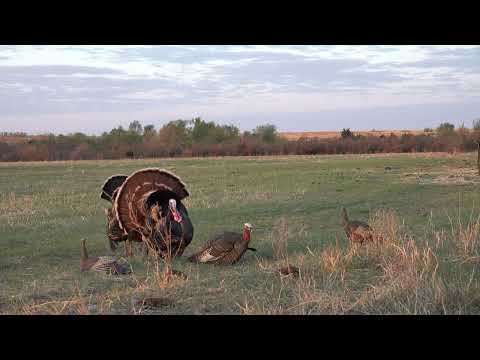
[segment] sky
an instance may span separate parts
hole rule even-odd
[[[157,129],[170,120],[198,118],[223,124],[233,124],[244,130],[250,130],[258,125],[268,123],[276,125],[279,131],[336,131],[346,127],[353,130],[390,129],[424,129],[446,121],[471,127],[472,120],[480,118],[480,46],[331,46],[256,45],[100,46],[0,46],[0,131],[22,131],[33,134],[50,132],[100,134],[120,125],[127,127],[131,121],[138,120],[144,125],[153,124]]]

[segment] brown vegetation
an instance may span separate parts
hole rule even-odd
[[[315,132],[280,132],[278,136],[287,140],[294,141],[298,140],[302,138],[309,138],[330,139],[341,138],[341,133],[337,131],[319,131]],[[370,131],[355,131],[355,134],[360,136],[371,137],[391,136],[392,135],[396,136],[411,135],[420,135],[429,134],[422,130],[372,130]]]
[[[231,125],[220,125],[197,118],[189,121],[181,120],[172,121],[162,127],[158,132],[150,125],[143,128],[139,122],[133,122],[127,131],[120,127],[98,136],[88,136],[81,133],[66,135],[46,135],[31,137],[24,135],[3,135],[0,139],[0,161],[50,161],[69,160],[180,157],[284,155],[343,154],[399,153],[422,152],[469,152],[477,149],[480,138],[480,128],[470,129],[462,127],[455,130],[453,125],[446,123],[440,125],[436,131],[397,130],[393,131],[367,131],[353,132],[348,129],[338,132],[319,132],[277,133],[274,125],[262,125],[250,132],[240,133],[239,129]]]

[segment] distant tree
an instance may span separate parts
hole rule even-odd
[[[216,129],[216,124],[213,122],[206,122],[199,117],[198,117],[189,122],[193,125],[191,130],[193,142],[198,143],[202,143],[213,142],[214,133]]]
[[[154,125],[146,125],[143,129],[143,136],[148,137],[152,137],[156,135],[156,131]]]
[[[480,118],[476,119],[473,122],[473,126],[472,126],[475,131],[480,131]]]
[[[240,129],[233,125],[225,125],[221,127],[221,133],[222,141],[230,141],[239,138],[240,134]]]
[[[113,128],[110,132],[109,135],[116,136],[120,136],[126,133],[122,126],[118,126],[117,128]]]
[[[429,127],[425,128],[424,127],[424,132],[427,133],[433,133],[433,129],[431,128],[427,128]]]
[[[161,143],[168,147],[172,148],[177,147],[183,147],[191,145],[191,131],[188,126],[188,122],[184,120],[176,120],[168,123],[162,127],[159,131],[159,136]]]
[[[276,141],[278,137],[277,134],[277,130],[275,125],[270,124],[267,124],[263,125],[257,126],[253,132],[254,135],[260,137],[264,142],[268,143],[272,143]]]
[[[480,176],[480,118],[473,120],[473,138],[474,140],[477,144],[477,153],[478,151],[477,160],[478,173]]]
[[[450,135],[454,133],[455,126],[453,124],[446,122],[444,122],[439,125],[436,130],[439,135]]]
[[[458,128],[457,131],[458,135],[463,136],[461,137],[466,137],[468,135],[469,131],[465,126],[463,122]]]
[[[344,138],[348,138],[353,137],[353,134],[349,128],[346,129],[344,128],[341,133],[341,137]]]
[[[191,129],[192,141],[197,144],[218,144],[226,141],[230,141],[239,137],[240,132],[238,128],[232,125],[219,125],[214,122],[206,122],[200,118],[196,118],[190,121]]]
[[[137,134],[138,135],[142,135],[143,133],[143,128],[140,122],[136,120],[129,124],[129,131]]]

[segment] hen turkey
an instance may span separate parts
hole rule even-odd
[[[82,238],[81,245],[81,250],[80,269],[82,272],[86,271],[90,271],[104,272],[108,274],[117,275],[125,275],[131,273],[130,269],[126,267],[119,264],[114,258],[105,256],[97,257],[89,257],[87,252],[86,245],[86,240]]]
[[[343,206],[342,211],[342,224],[348,239],[354,243],[358,243],[362,244],[365,241],[373,241],[373,235],[371,227],[365,222],[361,221],[353,220],[349,220],[346,209]]]
[[[248,250],[256,251],[256,249],[248,247],[251,237],[251,232],[252,226],[247,223],[244,226],[243,234],[232,232],[225,232],[222,234],[218,235],[207,243],[205,248],[189,257],[189,261],[200,263],[208,263],[224,265],[230,265],[235,263],[240,260],[244,253]]]

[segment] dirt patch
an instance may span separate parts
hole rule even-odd
[[[441,169],[428,171],[421,171],[405,173],[401,173],[400,179],[404,182],[426,184],[473,184],[480,183],[480,177],[477,169],[467,168],[462,168],[442,167]]]

